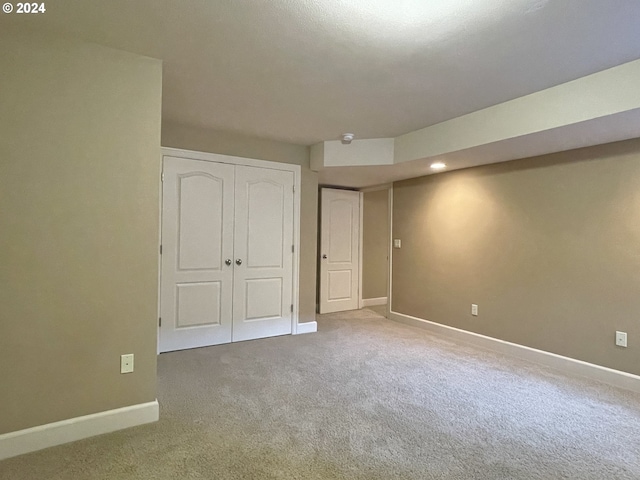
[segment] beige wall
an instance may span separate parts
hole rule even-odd
[[[92,45],[12,37],[0,39],[0,69],[2,73],[0,131],[0,306],[0,434],[46,423],[154,400],[156,395],[157,266],[161,93],[161,65],[158,61]],[[135,353],[135,373],[124,375],[119,374],[120,354]]]
[[[364,192],[363,209],[363,254],[362,277],[363,299],[387,297],[387,283],[389,236],[389,220],[388,216],[389,210],[389,189]]]
[[[640,139],[500,164],[434,175],[394,184],[393,237],[402,239],[402,249],[393,251],[393,310],[402,313],[635,374],[640,374]],[[628,331],[629,348],[615,347],[615,330]],[[470,303],[479,304],[479,317],[470,316]]]
[[[301,196],[300,279],[299,322],[315,321],[316,248],[317,242],[317,174],[309,169],[309,147],[262,139],[238,134],[208,130],[178,124],[173,122],[163,121],[162,128],[162,146],[228,155],[301,165]]]

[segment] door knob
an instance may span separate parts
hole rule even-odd
[[[327,259],[327,255],[325,254],[323,254],[322,257],[323,259]]]
[[[229,266],[232,264],[232,260],[230,259],[226,259],[225,262],[226,265]]]
[[[236,259],[235,263],[238,265],[241,265],[242,264],[242,260],[240,259]]]

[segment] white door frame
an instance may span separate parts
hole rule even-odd
[[[363,293],[362,295],[363,287],[363,242],[363,228],[364,224],[363,220],[364,206],[364,192],[361,190],[359,193],[359,249],[358,282],[358,309],[362,309],[364,305],[363,304]]]
[[[393,184],[390,185],[388,198],[389,206],[388,216],[389,222],[389,237],[388,274],[388,288],[386,316],[390,318],[392,307],[392,277],[393,255],[393,205],[394,191]]]
[[[360,238],[359,253],[360,257],[359,266],[359,289],[358,308],[361,309],[365,307],[362,296],[363,286],[362,280],[363,268],[363,227],[364,205],[364,193],[383,190],[388,190],[389,194],[388,200],[389,204],[388,210],[389,214],[388,218],[390,235],[392,235],[392,214],[391,210],[392,206],[393,188],[393,184],[383,184],[377,186],[369,187],[360,189]],[[387,308],[388,310],[391,302],[390,290],[391,280],[391,252],[389,250],[388,261],[388,269],[387,273],[388,277],[387,282],[388,289],[387,296]],[[392,240],[390,237],[389,243],[391,251],[392,243]]]
[[[298,330],[299,310],[299,283],[300,261],[300,203],[301,181],[301,167],[297,165],[240,157],[209,153],[166,147],[161,147],[162,157],[167,156],[236,165],[250,166],[269,169],[294,172],[293,223],[294,230],[293,239],[294,245],[292,295],[293,310],[292,319],[292,334],[305,333],[311,331],[308,327]],[[162,242],[161,234],[162,230],[162,194],[160,194],[160,212],[158,256],[158,317],[160,317],[161,260],[160,249]],[[162,192],[162,174],[160,179],[160,192]],[[159,327],[158,329],[158,350],[159,354]]]

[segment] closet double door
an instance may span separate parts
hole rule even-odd
[[[161,316],[159,346],[161,352],[206,346],[286,334],[292,332],[293,240],[293,172],[165,156],[163,162],[161,288],[160,310]]]

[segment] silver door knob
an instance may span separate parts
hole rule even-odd
[[[232,260],[230,259],[226,259],[225,262],[226,265],[229,266],[232,264]]]
[[[235,263],[238,265],[241,265],[242,264],[242,260],[240,259],[236,259]]]
[[[327,255],[325,254],[323,254],[322,257],[323,259],[327,259]]]

